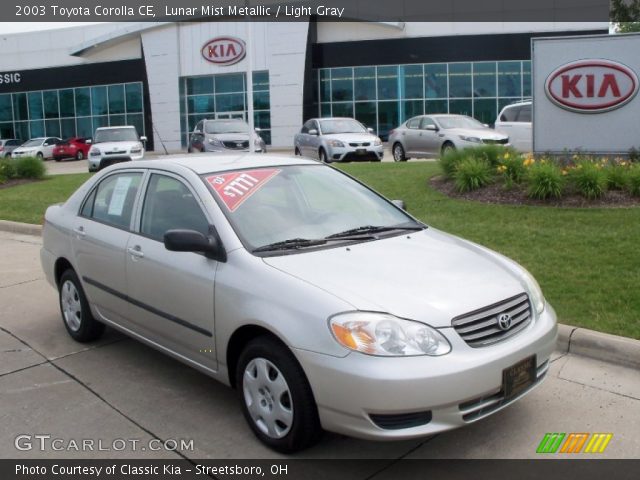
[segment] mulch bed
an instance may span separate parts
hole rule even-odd
[[[576,193],[564,195],[561,199],[541,200],[530,199],[526,193],[526,188],[520,185],[515,185],[510,189],[506,189],[502,183],[495,183],[471,192],[459,193],[456,189],[453,181],[448,181],[442,176],[435,176],[428,180],[430,186],[447,196],[452,198],[469,200],[492,204],[525,205],[562,207],[600,208],[605,207],[628,207],[640,205],[640,197],[631,196],[629,192],[612,190],[606,192],[601,198],[594,200],[588,200]]]
[[[33,179],[11,179],[6,182],[7,183],[0,184],[0,189],[8,188],[19,185],[36,182],[41,180]]]

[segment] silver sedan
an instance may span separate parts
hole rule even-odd
[[[487,144],[509,146],[509,136],[494,130],[472,118],[464,115],[425,115],[411,118],[390,133],[388,142],[395,162],[404,161],[410,158],[416,158],[437,156],[445,153],[450,150],[461,149]]]
[[[528,271],[499,254],[421,223],[396,205],[340,171],[312,160],[260,155],[220,156],[215,163],[205,156],[123,163],[104,169],[81,186],[65,203],[47,208],[40,259],[48,281],[57,289],[64,326],[73,339],[84,343],[99,338],[107,324],[237,389],[242,412],[255,435],[272,449],[289,453],[313,445],[323,429],[369,439],[406,439],[420,437],[467,425],[506,407],[539,385],[547,371],[557,335],[556,316]]]
[[[367,128],[354,118],[332,118],[310,119],[303,126],[300,132],[294,136],[294,154],[318,159],[326,163],[346,161],[381,161],[383,157],[383,145],[381,139],[373,134],[372,128]]]

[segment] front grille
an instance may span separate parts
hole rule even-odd
[[[488,144],[499,144],[503,145],[508,143],[509,139],[507,138],[498,140],[489,139],[485,139],[484,138],[483,143]]]
[[[223,141],[223,144],[225,148],[232,149],[247,149],[249,146],[249,141]]]
[[[119,150],[117,151],[111,151],[105,152],[105,154],[110,156],[111,155],[122,155],[127,153],[126,150]]]
[[[536,381],[530,385],[528,389],[515,396],[516,397],[506,398],[502,389],[499,389],[463,403],[459,404],[459,410],[461,411],[463,420],[467,422],[471,422],[488,415],[500,408],[516,400],[529,391],[542,380],[548,371],[549,361],[547,360],[537,367]]]
[[[368,147],[370,144],[370,142],[362,142],[364,143],[353,142],[348,144],[352,147]]]
[[[502,341],[514,335],[525,328],[532,321],[531,306],[527,294],[523,293],[500,302],[457,317],[452,320],[452,326],[465,342],[472,347],[482,347]],[[510,316],[511,320],[509,328],[504,329],[499,326],[499,318],[505,314]]]
[[[432,414],[431,411],[423,411],[421,412],[399,414],[370,414],[369,416],[371,419],[378,427],[389,430],[395,430],[415,427],[424,425],[430,422],[432,418]]]

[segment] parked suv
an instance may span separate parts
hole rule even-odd
[[[532,149],[532,102],[529,100],[512,104],[504,107],[498,116],[495,123],[495,129],[501,131],[509,136],[511,145],[520,152],[530,152]]]
[[[22,144],[22,140],[14,139],[0,139],[0,156],[8,158],[11,157],[11,152]]]
[[[188,152],[217,152],[222,153],[232,151],[257,152],[266,153],[266,144],[259,134],[260,129],[256,128],[250,139],[248,123],[243,120],[237,119],[218,119],[214,120],[204,119],[197,123],[189,139]]]
[[[114,126],[112,127],[103,127],[96,129],[93,141],[87,140],[92,145],[89,151],[89,172],[98,171],[113,164],[118,163],[135,160],[140,160],[144,158],[145,149],[143,144],[147,139],[145,136],[139,137],[137,132],[134,126]]]

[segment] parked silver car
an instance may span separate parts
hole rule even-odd
[[[323,429],[369,439],[410,439],[470,424],[509,405],[542,382],[557,335],[556,316],[533,277],[516,263],[488,249],[425,225],[385,198],[340,171],[313,160],[275,156],[251,156],[189,157],[117,164],[93,176],[64,203],[46,209],[41,260],[47,280],[57,289],[64,326],[73,339],[83,342],[97,339],[107,324],[237,389],[242,410],[257,438],[278,451],[292,452],[312,445]]]
[[[229,151],[254,152],[266,153],[267,149],[264,139],[259,135],[260,129],[256,128],[250,139],[248,123],[240,119],[220,119],[212,120],[204,119],[197,123],[189,140],[188,153],[199,152],[206,152],[229,153]]]
[[[437,156],[443,154],[452,149],[462,149],[487,144],[510,145],[508,136],[494,130],[472,118],[464,115],[449,115],[439,114],[413,117],[391,132],[389,136],[389,143],[395,162],[404,161],[410,158],[416,158]]]
[[[495,122],[495,129],[509,136],[511,145],[517,150],[521,152],[532,152],[532,100],[518,102],[504,107]]]
[[[383,157],[383,145],[381,139],[373,134],[373,130],[366,127],[354,119],[350,118],[322,118],[308,120],[294,138],[294,154],[318,159],[323,162],[358,161],[381,161]]]
[[[38,138],[33,138],[27,141],[20,146],[12,150],[11,154],[12,158],[29,157],[37,157],[41,159],[48,159],[53,158],[53,148],[63,140],[58,137],[36,137]]]
[[[11,158],[11,152],[18,147],[24,143],[20,140],[16,139],[0,139],[0,157]]]

